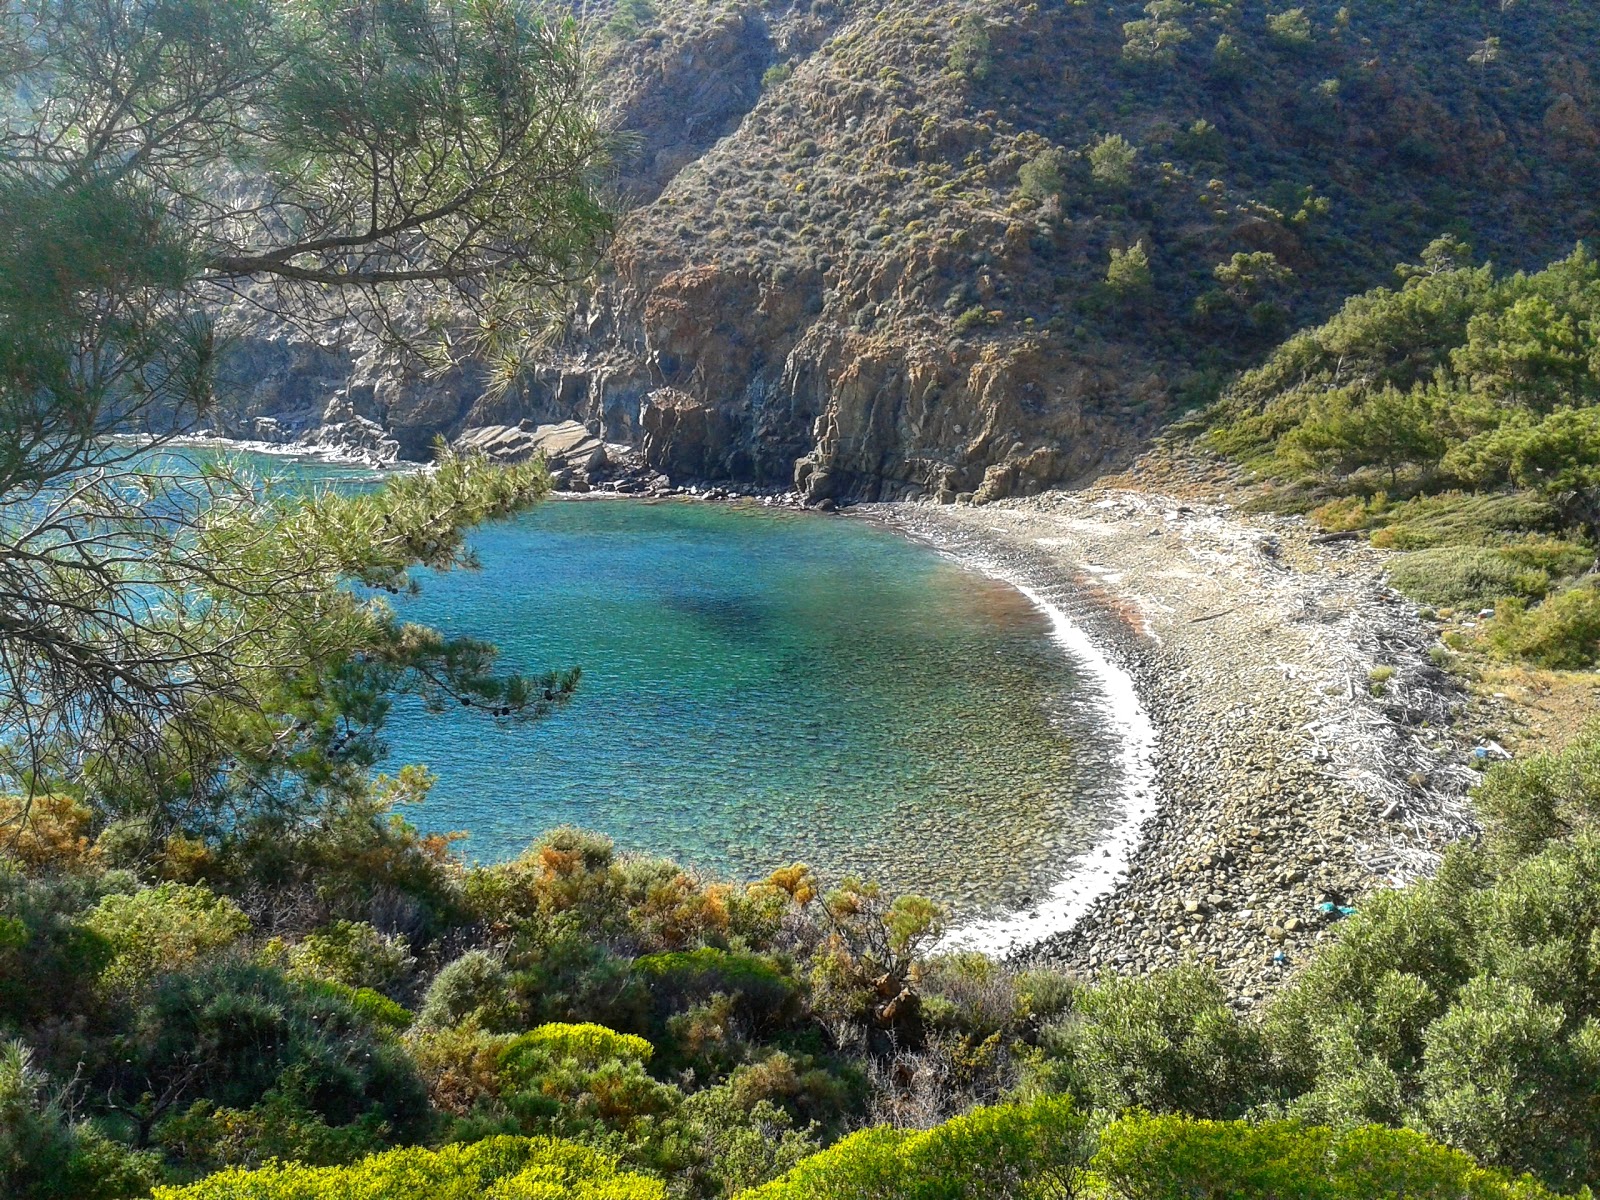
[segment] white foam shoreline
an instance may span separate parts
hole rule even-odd
[[[297,460],[313,461],[326,464],[364,467],[377,471],[402,471],[419,468],[423,464],[411,464],[398,461],[381,461],[369,454],[362,454],[340,448],[296,443],[282,443],[230,438],[223,435],[185,435],[163,440],[162,445],[225,448],[229,450]]]
[[[1058,607],[993,561],[962,553],[952,558],[1016,589],[1050,619],[1052,640],[1088,675],[1099,692],[1104,717],[1118,738],[1123,808],[1116,823],[1101,841],[1062,864],[1063,873],[1045,898],[1017,912],[966,922],[949,931],[937,946],[941,951],[974,950],[997,956],[1007,955],[1070,929],[1098,899],[1110,892],[1128,871],[1139,848],[1142,826],[1155,810],[1157,794],[1156,768],[1157,732],[1132,677],[1109,657],[1100,644]]]

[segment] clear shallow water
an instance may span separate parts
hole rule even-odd
[[[503,727],[467,711],[433,714],[403,700],[390,715],[388,767],[422,761],[439,775],[431,798],[409,818],[429,828],[466,831],[465,853],[482,861],[513,857],[545,829],[569,823],[609,834],[624,849],[663,854],[719,874],[750,878],[799,860],[834,878],[850,871],[949,901],[966,914],[1027,906],[1061,876],[1065,859],[1094,845],[1118,809],[1118,749],[1092,686],[1051,637],[1048,619],[1018,592],[868,522],[747,506],[606,499],[551,501],[516,519],[482,528],[471,537],[483,570],[421,575],[422,594],[396,602],[403,616],[498,643],[505,666],[526,671],[581,665],[584,681],[570,706],[534,725]],[[361,478],[359,471],[267,462],[262,466],[307,479]]]

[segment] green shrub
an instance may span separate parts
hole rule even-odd
[[[165,1120],[155,1129],[155,1140],[169,1155],[183,1162],[190,1170],[259,1165],[275,1159],[320,1166],[346,1165],[386,1147],[388,1132],[380,1115],[370,1111],[343,1125],[330,1125],[324,1116],[311,1108],[296,1081],[289,1079],[288,1086],[276,1087],[248,1109],[225,1108],[207,1100],[198,1101],[176,1116]]]
[[[247,1111],[276,1097],[288,1108],[298,1106],[332,1129],[363,1122],[368,1130],[381,1126],[394,1141],[421,1135],[430,1121],[425,1091],[410,1059],[388,1030],[378,1029],[331,985],[293,980],[277,971],[257,965],[224,961],[158,978],[139,1007],[97,1086],[145,1133],[169,1112],[205,1099],[220,1108]]]
[[[769,1181],[790,1170],[821,1149],[812,1129],[796,1129],[790,1114],[768,1099],[746,1100],[735,1086],[723,1085],[687,1096],[679,1113],[679,1124],[687,1141],[699,1147],[698,1161],[684,1165],[681,1190],[712,1196],[732,1196]]]
[[[1026,1025],[1055,1017],[1068,1008],[1077,989],[1073,980],[1063,973],[1046,969],[1015,972],[983,953],[964,952],[933,957],[923,964],[919,979],[924,1019],[932,1026],[982,1040],[998,1034],[1009,1035]]]
[[[1175,61],[1178,48],[1194,36],[1182,21],[1193,10],[1185,0],[1150,0],[1145,9],[1145,18],[1125,23],[1122,27],[1125,39],[1122,53],[1125,60],[1135,63],[1169,65]]]
[[[275,1164],[252,1170],[232,1169],[183,1187],[156,1188],[154,1200],[334,1200],[543,1200],[666,1200],[665,1187],[658,1181],[619,1171],[615,1159],[590,1148],[546,1138],[520,1138],[500,1136],[466,1145],[448,1145],[438,1150],[402,1149],[375,1155],[348,1167],[315,1167],[298,1164]]]
[[[129,894],[108,895],[84,917],[84,925],[111,946],[112,956],[101,977],[108,989],[125,990],[139,987],[163,972],[177,970],[225,950],[250,930],[250,921],[232,900],[216,896],[206,887],[166,883]]]
[[[1149,292],[1154,284],[1148,255],[1142,240],[1125,250],[1113,247],[1110,252],[1110,261],[1106,278],[1107,284],[1115,294],[1125,297],[1141,296]]]
[[[1521,602],[1506,603],[1497,609],[1495,620],[1488,630],[1488,641],[1496,652],[1505,657],[1522,659],[1550,669],[1582,670],[1593,667],[1600,659],[1600,582],[1590,579],[1568,588],[1532,608]]]
[[[1473,546],[1512,550],[1522,562],[1567,574],[1583,568],[1583,548],[1542,535],[1561,527],[1560,516],[1549,502],[1526,492],[1470,493],[1452,489],[1433,495],[1416,496],[1400,504],[1389,504],[1387,496],[1374,497],[1370,524],[1381,528],[1373,537],[1374,545],[1401,550],[1416,550],[1449,546]],[[1540,546],[1547,547],[1548,558],[1541,554]]]
[[[533,1023],[572,1021],[592,1021],[617,1029],[648,1032],[650,999],[627,959],[613,953],[582,928],[582,919],[566,912],[554,918],[525,925],[507,953],[516,1019],[496,1027],[521,1028]]]
[[[0,1194],[11,1200],[118,1200],[145,1195],[160,1176],[154,1155],[131,1152],[84,1124],[72,1124],[55,1101],[46,1099],[47,1080],[32,1067],[30,1053],[20,1042],[0,1044]]]
[[[1102,1131],[1092,1166],[1104,1177],[1117,1200],[1363,1200],[1466,1200],[1536,1200],[1553,1195],[1538,1186],[1479,1168],[1467,1155],[1435,1144],[1416,1132],[1367,1126],[1340,1132],[1288,1122],[1216,1122],[1175,1115],[1134,1114],[1120,1119]]]
[[[455,959],[440,970],[430,985],[418,1014],[417,1023],[422,1028],[440,1028],[457,1024],[470,1019],[492,1029],[504,1028],[514,1021],[517,1010],[508,974],[500,960],[483,950],[472,950]]]
[[[951,42],[947,58],[948,67],[958,75],[976,83],[987,78],[992,68],[991,41],[987,23],[982,17],[976,14],[970,14],[963,18]]]
[[[1303,8],[1294,8],[1281,13],[1269,14],[1267,18],[1267,28],[1274,39],[1287,46],[1297,49],[1309,48],[1314,39],[1314,31],[1310,18]]]
[[[726,951],[711,947],[703,947],[693,951],[641,956],[632,964],[632,972],[647,983],[653,996],[669,1005],[681,1004],[685,1000],[704,1000],[717,993],[735,994],[747,997],[752,1007],[757,1008],[774,1020],[782,1020],[798,989],[797,982],[785,974],[778,960],[764,956]]]
[[[392,935],[384,935],[367,922],[338,921],[307,936],[287,951],[290,972],[341,983],[353,988],[381,990],[396,983],[416,963],[404,940]]]
[[[640,31],[656,20],[657,14],[653,5],[647,0],[618,0],[606,25],[607,34],[619,40],[626,40],[637,36]]]
[[[513,1039],[502,1052],[502,1063],[507,1070],[515,1072],[521,1063],[533,1061],[568,1061],[592,1068],[610,1061],[648,1063],[654,1053],[654,1047],[645,1039],[634,1035],[620,1033],[596,1024],[550,1023]]]
[[[1506,597],[1539,597],[1548,586],[1549,579],[1545,572],[1527,569],[1501,550],[1455,546],[1421,550],[1399,556],[1388,564],[1390,582],[1413,600],[1437,606],[1486,605]]]
[[[357,1013],[376,1029],[386,1029],[397,1032],[408,1028],[413,1023],[413,1015],[401,1005],[387,996],[370,988],[353,988],[341,983],[326,981],[318,981],[318,986],[340,997]]]
[[[1100,137],[1087,151],[1093,179],[1105,188],[1121,190],[1131,186],[1138,149],[1120,134],[1111,134]]]
[[[1036,1085],[1069,1092],[1091,1109],[1115,1112],[1131,1107],[1215,1116],[1240,1115],[1261,1097],[1262,1051],[1253,1027],[1235,1015],[1216,973],[1190,964],[1143,977],[1125,978],[1110,975],[1076,993],[1069,1012],[1044,1031],[1041,1041],[1046,1056],[1037,1067]]]
[[[764,90],[773,89],[788,81],[794,71],[790,63],[776,63],[766,69],[762,77],[761,83]]]
[[[679,1090],[650,1078],[644,1066],[653,1051],[647,1041],[594,1026],[564,1025],[544,1028],[513,1040],[500,1052],[497,1073],[500,1102],[524,1132],[553,1134],[586,1140],[598,1132],[625,1133],[635,1142],[649,1143],[656,1135],[649,1122],[675,1113],[683,1097]]]
[[[1031,1103],[979,1108],[920,1134],[880,1127],[856,1133],[799,1165],[778,1180],[745,1194],[740,1200],[941,1200],[965,1197],[1005,1197],[1009,1200],[1031,1200],[1074,1195],[1088,1156],[1087,1119],[1065,1098],[1050,1098]]]
[[[94,887],[86,880],[69,877],[31,879],[0,858],[0,1027],[20,1028],[40,1020],[94,1007],[87,1001],[103,996],[94,983],[115,953],[109,942],[77,920],[84,908],[95,901]]]
[[[1214,76],[1220,80],[1228,80],[1235,79],[1244,74],[1250,60],[1232,35],[1223,32],[1218,38],[1213,50],[1211,69]]]
[[[1460,846],[1448,852],[1436,876],[1402,890],[1373,893],[1270,1006],[1264,1026],[1277,1081],[1294,1115],[1337,1127],[1368,1122],[1409,1125],[1477,1156],[1489,1166],[1534,1173],[1551,1188],[1570,1189],[1594,1179],[1600,1156],[1600,1119],[1587,1099],[1600,1062],[1592,1015],[1600,1004],[1600,837],[1582,828],[1569,839],[1549,842],[1527,858],[1509,857],[1498,875],[1482,850]]]
[[[1600,821],[1600,722],[1591,722],[1570,746],[1558,752],[1535,755],[1522,760],[1498,764],[1489,769],[1474,796],[1475,807],[1485,824],[1490,844],[1504,860],[1513,861],[1539,853],[1552,842],[1568,839],[1583,831],[1594,831]]]
[[[1264,251],[1234,253],[1228,261],[1217,265],[1212,273],[1227,295],[1242,306],[1283,287],[1294,277],[1292,270],[1280,262],[1274,253]]]
[[[1041,201],[1060,194],[1064,185],[1063,171],[1065,156],[1058,148],[1051,147],[1042,151],[1022,165],[1018,175],[1020,192],[1027,199]]]
[[[986,310],[980,305],[975,305],[960,314],[953,323],[954,330],[958,333],[967,333],[979,329],[999,324],[1002,314],[992,310]]]

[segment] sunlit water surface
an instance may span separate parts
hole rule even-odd
[[[404,617],[496,642],[510,669],[583,668],[582,686],[570,705],[532,726],[501,726],[467,710],[427,713],[415,702],[399,702],[389,725],[390,767],[421,761],[438,774],[437,787],[411,819],[430,828],[467,831],[467,856],[487,861],[514,856],[547,828],[569,823],[606,833],[622,848],[667,855],[718,874],[750,879],[793,861],[806,861],[829,877],[857,873],[947,900],[966,913],[1026,906],[1110,825],[1118,796],[1117,750],[1092,685],[1050,638],[1048,620],[1016,591],[863,520],[736,505],[606,499],[555,501],[472,534],[482,571],[422,575],[422,594],[397,602]],[[264,466],[312,480],[361,478],[355,471],[268,461]]]

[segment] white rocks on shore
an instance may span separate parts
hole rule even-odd
[[[1245,517],[1226,506],[1131,489],[1103,488],[1006,501],[982,508],[893,505],[874,509],[892,524],[1026,586],[1089,632],[1114,663],[1130,675],[1157,731],[1156,798],[1129,866],[1070,926],[1053,931],[1017,957],[1056,961],[1084,971],[1141,972],[1188,958],[1216,965],[1241,1003],[1252,1003],[1286,975],[1348,907],[1375,889],[1402,883],[1431,870],[1444,846],[1474,828],[1464,795],[1473,777],[1448,729],[1460,693],[1426,658],[1436,635],[1384,585],[1381,555],[1358,543],[1313,544],[1314,531],[1295,518]],[[1380,696],[1366,685],[1378,665],[1394,671]],[[1062,863],[1064,878],[1084,869],[1081,863]]]

